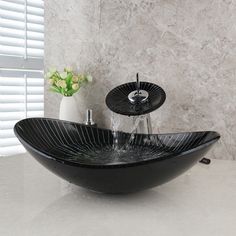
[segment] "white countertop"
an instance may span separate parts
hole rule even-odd
[[[90,192],[79,187],[69,184],[58,177],[52,174],[28,155],[21,155],[13,157],[0,158],[0,236],[22,236],[26,235],[33,236],[37,235],[42,236],[114,236],[168,236],[236,236],[236,161],[213,160],[210,166],[199,164],[183,175],[166,184],[147,191],[128,195],[107,195]]]

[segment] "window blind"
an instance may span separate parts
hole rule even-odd
[[[44,2],[41,0],[0,0],[0,156],[5,156],[24,152],[24,148],[20,144],[13,132],[13,127],[18,120],[28,117],[44,116],[44,99],[43,95],[44,91],[43,66],[44,44]]]

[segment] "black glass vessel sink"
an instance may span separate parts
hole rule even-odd
[[[213,131],[195,132],[151,135],[135,134],[131,139],[128,133],[119,132],[119,148],[114,150],[112,131],[88,126],[81,124],[53,119],[43,118],[30,118],[19,121],[15,126],[14,130],[16,135],[24,146],[33,157],[52,172],[65,179],[70,182],[91,190],[108,193],[122,193],[133,192],[153,187],[164,183],[176,177],[197,163],[210,148],[220,137],[218,133]]]

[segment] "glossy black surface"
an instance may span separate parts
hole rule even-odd
[[[164,102],[166,98],[166,94],[162,88],[152,83],[146,82],[140,82],[140,90],[144,90],[148,92],[149,96],[147,102],[140,104],[133,104],[129,101],[128,96],[131,92],[136,90],[137,83],[136,82],[133,82],[129,83],[123,84],[115,88],[109,92],[106,98],[106,103],[109,109],[116,113],[129,116],[135,116],[149,113],[155,110],[161,106]]]
[[[124,193],[137,191],[153,187],[157,185],[162,184],[174,178],[188,169],[198,161],[220,137],[218,133],[209,131],[203,132],[182,133],[170,134],[150,135],[136,134],[132,140],[129,134],[121,132],[119,134],[119,150],[115,151],[113,147],[113,139],[112,132],[108,130],[91,127],[80,124],[57,120],[44,118],[31,118],[20,121],[16,124],[14,130],[16,135],[28,151],[43,165],[54,173],[71,182],[78,185],[92,190],[109,193]]]

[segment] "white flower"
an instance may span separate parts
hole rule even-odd
[[[51,72],[47,72],[46,75],[47,78],[49,78],[53,75],[52,74]]]
[[[67,75],[67,72],[62,72],[61,74],[60,72],[60,76],[62,79],[66,79]]]
[[[56,72],[56,68],[50,68],[49,71],[52,75],[53,74]]]
[[[57,86],[62,88],[66,88],[66,86],[67,86],[65,81],[64,80],[60,80],[57,82]]]
[[[88,82],[92,82],[93,80],[92,76],[91,75],[87,75],[87,78]]]
[[[73,90],[77,90],[79,87],[78,83],[76,83],[72,85]]]
[[[53,79],[49,79],[49,84],[52,85],[54,84],[54,80]]]
[[[65,68],[64,71],[67,72],[72,72],[72,68],[69,66]]]
[[[72,79],[72,81],[76,83],[77,81],[78,83],[78,77],[77,76],[73,76]]]

